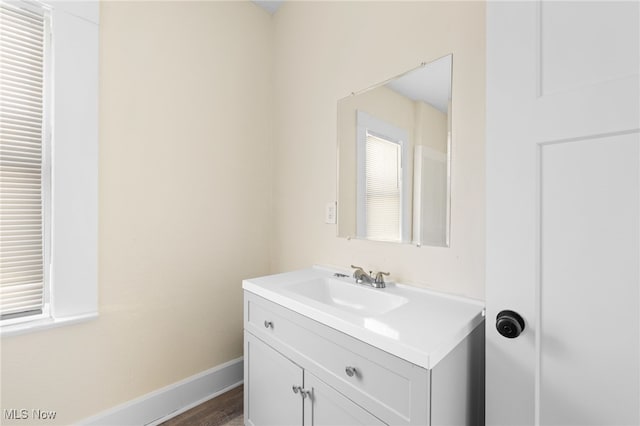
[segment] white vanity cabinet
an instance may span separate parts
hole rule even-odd
[[[384,425],[384,423],[307,371],[250,333],[247,333],[245,343],[247,357],[246,374],[246,399],[245,420],[247,425],[350,425]]]
[[[254,426],[321,425],[438,425],[442,424],[483,425],[484,327],[481,321],[473,327],[472,331],[432,368],[425,368],[297,312],[249,291],[245,287],[244,301],[245,355],[245,424]],[[416,323],[415,328],[419,332],[421,325]]]

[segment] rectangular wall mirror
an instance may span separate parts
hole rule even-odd
[[[338,101],[338,237],[446,247],[449,243],[450,213],[450,186],[452,55],[448,55],[379,84]]]

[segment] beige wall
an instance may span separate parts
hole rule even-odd
[[[185,2],[108,2],[101,5],[99,240],[99,318],[91,322],[2,339],[2,408],[39,408],[57,411],[56,424],[69,424],[242,355],[242,316],[241,279],[268,273],[268,240],[270,228],[270,131],[272,26],[270,16],[251,3]]]
[[[99,249],[100,318],[87,323],[2,339],[2,408],[34,407],[58,411],[57,424],[76,421],[242,355],[241,278],[318,264],[346,265],[354,263],[373,269],[391,270],[394,279],[482,298],[484,294],[484,138],[484,7],[482,3],[394,3],[300,2],[286,3],[273,19],[250,2],[108,2],[101,7]],[[450,248],[430,248],[337,239],[335,225],[323,224],[325,202],[336,199],[336,100],[358,90],[448,53],[454,53],[453,100],[452,231]]]
[[[442,153],[446,154],[447,150],[448,114],[444,113],[432,106],[424,102],[415,102],[416,121],[417,125],[415,130],[417,145],[423,145]]]
[[[396,280],[484,299],[484,99],[485,62],[484,25],[484,2],[288,2],[274,16],[275,80],[274,196],[275,218],[274,240],[271,248],[272,268],[275,272],[305,267],[315,263],[347,267],[352,263],[369,269],[390,271]],[[449,53],[453,53],[452,193],[451,248],[420,247],[336,238],[336,225],[324,225],[324,207],[326,202],[336,199],[336,101],[355,91],[372,85]]]

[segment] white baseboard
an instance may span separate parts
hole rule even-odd
[[[156,425],[188,410],[243,383],[243,357],[240,357],[167,386],[120,405],[79,422],[80,425],[97,426],[117,425],[124,426]]]

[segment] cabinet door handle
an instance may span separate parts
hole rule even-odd
[[[274,322],[265,320],[264,323],[265,328],[272,328],[273,330],[273,323]]]
[[[298,394],[299,393],[302,398],[303,399],[305,399],[307,397],[311,398],[312,396],[312,391],[309,391],[304,389],[300,386],[293,385],[292,387],[292,391],[296,394]]]
[[[357,376],[358,373],[355,367],[347,366],[345,369],[345,373],[350,377]]]

